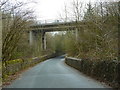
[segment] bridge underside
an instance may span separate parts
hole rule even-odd
[[[76,30],[76,37],[77,35],[77,26],[75,22],[73,23],[68,23],[54,24],[50,24],[36,25],[31,26],[29,32],[29,39],[30,45],[32,45],[36,43],[37,42],[33,42],[38,38],[40,39],[40,38],[41,36],[41,48],[44,50],[47,48],[46,45],[46,37],[45,33],[47,32],[62,31]],[[81,27],[84,25],[83,23],[81,26],[80,25],[79,23],[79,27]],[[38,35],[39,36],[40,36],[39,38]]]

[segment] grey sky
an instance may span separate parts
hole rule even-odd
[[[42,20],[49,19],[55,19],[59,18],[59,15],[63,12],[64,8],[64,5],[67,4],[67,6],[70,6],[70,3],[74,0],[39,0],[39,3],[37,0],[38,3],[35,8],[35,12],[37,16],[37,18],[41,20],[42,18]],[[79,0],[82,2],[89,2],[89,0]],[[94,1],[96,0],[91,0]]]
[[[29,4],[29,8],[30,6],[33,10],[34,8],[35,14],[38,20],[44,20],[55,19],[59,18],[61,13],[62,13],[64,9],[64,5],[66,4],[67,6],[71,6],[71,2],[74,0],[31,0],[37,2],[35,3],[37,4]],[[78,0],[83,3],[88,3],[89,1],[92,2],[105,1],[109,2],[107,1],[116,1],[114,0]],[[20,1],[27,2],[25,1],[29,2],[30,0],[18,0],[16,1]]]

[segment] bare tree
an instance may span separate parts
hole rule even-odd
[[[15,49],[17,48],[17,45],[21,37],[21,36],[26,29],[28,28],[30,23],[29,22],[33,17],[32,13],[34,13],[30,10],[23,10],[22,8],[24,5],[24,3],[20,2],[16,2],[15,4],[10,6],[11,7],[7,7],[8,3],[9,4],[11,3],[8,1],[4,2],[6,3],[2,2],[5,3],[0,6],[2,6],[2,10],[1,8],[3,15],[3,35],[2,40],[3,38],[2,53],[2,58],[3,64],[7,65],[5,64],[7,64],[6,61],[11,60],[11,58]]]
[[[118,53],[117,55],[118,49],[118,26],[119,22],[118,18],[120,15],[118,8],[118,2],[98,2],[94,4],[90,3],[88,3],[86,8],[87,8],[84,13],[82,9],[86,9],[81,7],[83,6],[82,4],[77,1],[73,1],[73,7],[74,5],[73,11],[74,19],[75,19],[77,23],[76,24],[76,28],[78,29],[77,36],[79,38],[76,42],[75,37],[75,35],[71,33],[72,36],[68,38],[68,41],[66,40],[69,46],[66,45],[69,52],[67,53],[71,53],[70,52],[74,55],[82,58],[86,58],[86,57],[90,59],[117,59]],[[83,24],[86,26],[81,27],[81,24]],[[73,48],[72,52],[70,51],[71,49],[72,48]],[[84,19],[83,17],[82,15],[84,15]],[[72,53],[73,51],[75,53]],[[71,48],[70,47],[71,45]]]
[[[0,10],[0,87],[2,84],[2,58],[1,60],[2,56],[2,14]]]
[[[76,21],[80,21],[82,16],[82,8],[83,10],[82,6],[83,8],[83,3],[78,1],[79,0],[74,0],[72,4],[73,4],[73,14],[75,18]]]
[[[1,62],[2,50],[2,12],[0,10],[0,60]]]

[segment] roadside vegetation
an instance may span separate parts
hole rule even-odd
[[[81,3],[77,1],[75,3],[75,1],[73,2],[74,12],[75,17],[77,32],[77,36],[71,31],[70,33],[70,31],[66,33],[66,38],[67,38],[65,42],[66,44],[66,51],[68,54],[68,55],[80,58],[87,59],[91,59],[96,60],[94,59],[101,60],[118,60],[118,26],[120,22],[119,22],[118,18],[120,14],[119,10],[118,2],[98,2],[94,4],[90,3],[89,2],[86,6],[86,10],[81,11],[81,8],[84,6],[83,3]],[[82,25],[81,27],[81,23],[84,23],[83,27]],[[82,16],[82,15],[84,11],[84,16]]]
[[[21,2],[17,2],[17,1],[13,3],[8,0],[4,0],[0,2],[0,6],[2,14],[2,70],[3,68],[2,74],[3,74],[2,76],[4,81],[4,78],[6,75],[7,68],[9,64],[8,62],[7,64],[8,61],[18,59],[21,53],[19,52],[21,51],[17,49],[20,48],[22,51],[26,48],[21,48],[24,47],[26,46],[21,44],[23,44],[23,43],[27,42],[23,40],[24,36],[23,38],[23,34],[28,27],[32,21],[33,15],[32,16],[33,11],[31,10],[25,9],[27,10],[23,9],[24,5],[26,5],[26,4]],[[24,41],[23,42],[19,42],[22,40]],[[20,45],[22,47],[19,47]],[[24,56],[24,53],[23,54]]]

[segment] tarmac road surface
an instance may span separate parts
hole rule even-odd
[[[105,85],[87,76],[86,76],[73,68],[69,66],[64,63],[65,58],[63,56],[59,56],[59,57],[49,59],[31,68],[25,72],[23,72],[19,78],[15,80],[12,84],[6,87],[7,88],[107,88],[109,87]]]

